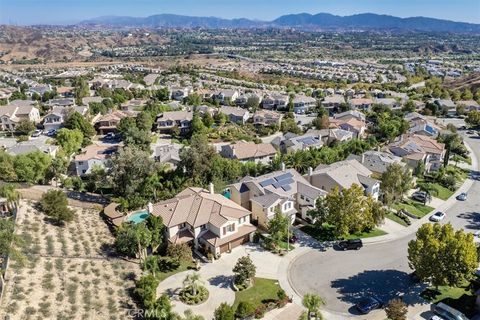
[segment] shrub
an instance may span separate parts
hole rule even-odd
[[[184,243],[185,244],[172,244],[168,246],[167,251],[167,255],[172,258],[177,260],[178,261],[182,261],[187,262],[192,260],[192,251],[188,244]]]
[[[260,304],[255,310],[254,315],[256,319],[260,319],[263,318],[266,312],[266,306],[264,304]]]
[[[408,309],[405,303],[400,299],[392,299],[388,304],[385,309],[388,319],[395,320],[405,320],[407,315]]]
[[[196,305],[204,302],[208,299],[209,293],[206,287],[200,285],[197,289],[197,294],[195,295],[192,294],[192,289],[191,287],[187,287],[181,290],[179,294],[179,297],[181,301],[189,305]]]
[[[158,262],[159,270],[162,272],[167,272],[172,271],[178,269],[178,268],[180,265],[179,261],[170,257],[160,257],[158,258]]]
[[[243,301],[239,303],[236,310],[235,315],[238,318],[243,318],[248,317],[254,315],[255,311],[256,311],[254,305],[251,303],[247,301]]]
[[[235,312],[234,308],[226,303],[221,303],[219,307],[215,310],[214,317],[215,320],[235,320]]]
[[[52,189],[43,194],[40,202],[40,206],[42,210],[45,214],[53,219],[58,223],[68,222],[74,220],[74,211],[67,207],[68,203],[66,195],[60,190],[56,190]]]

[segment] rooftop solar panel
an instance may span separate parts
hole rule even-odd
[[[293,176],[290,172],[283,174],[275,177],[275,180],[278,181],[290,178],[294,177]]]
[[[265,180],[261,182],[260,183],[261,186],[264,187],[265,187],[274,183],[275,183],[275,180],[273,179],[268,179],[266,180]]]
[[[283,185],[282,188],[284,191],[288,191],[292,189],[290,186],[291,185]]]

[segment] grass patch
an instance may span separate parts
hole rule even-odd
[[[177,268],[171,269],[168,268],[163,271],[157,273],[156,276],[159,280],[160,282],[173,275],[190,269],[191,268],[195,267],[192,262],[187,262],[181,261]]]
[[[364,232],[352,234],[346,237],[346,239],[366,238],[368,238],[375,237],[385,235],[388,233],[378,228],[375,228],[367,232]]]
[[[244,301],[252,303],[256,308],[260,305],[265,302],[274,301],[278,300],[277,293],[281,288],[276,280],[267,279],[261,278],[254,278],[254,282],[253,286],[245,290],[235,292],[234,308],[236,308],[240,302]]]
[[[448,189],[437,183],[431,183],[431,185],[436,191],[436,195],[434,196],[440,199],[445,200],[446,200],[452,196],[454,192]],[[418,179],[417,181],[417,185],[421,185],[426,182],[425,181],[421,179]]]
[[[431,206],[426,206],[419,202],[412,200],[405,200],[405,201],[397,203],[391,205],[392,208],[397,210],[397,211],[402,209],[407,211],[412,214],[420,218],[424,216],[433,210],[435,208],[429,207]]]
[[[471,283],[467,283],[459,287],[438,286],[438,289],[432,287],[428,288],[421,293],[421,296],[425,299],[433,303],[441,302],[446,304],[455,309],[461,312],[469,318],[473,317],[476,313],[476,297],[475,292],[479,287],[478,283],[472,281]]]
[[[321,227],[323,228],[318,228],[314,226],[303,226],[299,229],[319,241],[328,241],[339,240],[334,237],[332,230],[332,226],[325,224]],[[367,238],[379,236],[387,234],[385,231],[375,228],[367,232],[363,232],[349,235],[346,239]]]
[[[405,227],[407,227],[408,226],[406,222],[402,219],[396,215],[392,212],[390,212],[386,215],[386,219],[387,218]]]

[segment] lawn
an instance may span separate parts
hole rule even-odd
[[[397,203],[391,205],[392,208],[398,210],[403,209],[420,218],[424,216],[433,210],[435,208],[429,207],[431,206],[426,206],[419,202],[411,200],[405,200],[405,201]]]
[[[388,213],[385,217],[401,225],[406,227],[408,226],[405,221],[396,215],[392,212]]]
[[[364,232],[360,233],[352,234],[346,237],[346,239],[366,238],[368,238],[375,237],[385,235],[388,233],[378,228],[375,228],[368,232]]]
[[[282,288],[278,285],[278,281],[269,279],[261,278],[254,278],[254,285],[246,290],[240,291],[235,292],[234,308],[236,308],[241,301],[247,301],[253,304],[257,308],[261,304],[265,302],[278,300],[277,292]]]
[[[333,235],[331,231],[331,226],[325,225],[321,230],[313,226],[303,226],[299,229],[319,241],[328,241],[337,240]],[[368,232],[364,232],[350,235],[345,239],[366,238],[375,237],[387,234],[385,231],[376,228]]]
[[[437,183],[431,183],[431,186],[435,189],[437,194],[434,196],[443,200],[446,200],[452,196],[454,192],[444,187]],[[426,182],[422,179],[418,179],[417,182],[418,186],[419,185]]]
[[[190,269],[191,268],[195,267],[194,266],[192,262],[181,262],[179,266],[175,269],[167,269],[163,271],[157,273],[156,276],[159,280],[160,282],[173,275]]]
[[[434,303],[442,302],[463,313],[468,317],[471,317],[475,315],[475,303],[476,297],[475,292],[478,288],[478,284],[473,283],[473,285],[469,283],[463,286],[459,287],[454,287],[442,286],[438,287],[438,290],[433,287],[427,289],[421,293],[422,297]]]

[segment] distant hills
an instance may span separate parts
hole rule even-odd
[[[393,30],[416,31],[448,32],[463,33],[480,33],[480,24],[476,24],[422,17],[401,18],[392,16],[367,13],[348,16],[339,16],[326,13],[312,14],[302,13],[282,16],[272,21],[263,21],[244,19],[225,19],[214,17],[197,17],[168,14],[160,14],[147,17],[109,16],[100,17],[80,22],[79,25],[88,26],[131,27],[162,28],[194,28],[198,27],[215,29],[216,28],[294,28],[308,30]]]

